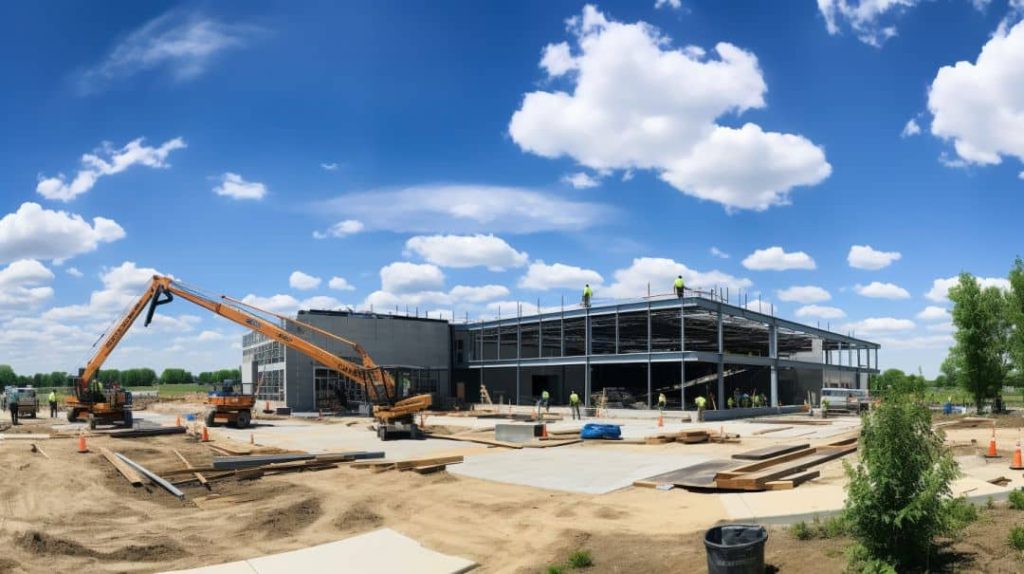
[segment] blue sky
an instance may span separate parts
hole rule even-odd
[[[1017,0],[734,2],[507,2],[200,3],[8,4],[0,8],[0,105],[6,110],[0,147],[0,360],[23,372],[77,369],[89,355],[91,346],[155,270],[286,313],[301,307],[409,308],[478,318],[512,311],[517,300],[545,307],[576,301],[583,281],[596,284],[596,299],[624,299],[667,290],[678,272],[694,287],[724,286],[774,303],[778,314],[882,342],[881,364],[935,375],[951,340],[943,281],[966,269],[998,286],[1021,247],[1017,225],[1024,172],[1024,29]],[[174,303],[148,331],[137,325],[109,366],[182,366],[196,371],[234,365],[240,358],[238,328],[185,303]]]

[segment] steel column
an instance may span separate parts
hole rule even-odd
[[[723,312],[722,305],[718,304],[718,321],[717,325],[718,351],[717,390],[717,408],[722,408],[725,403],[724,366],[724,350]]]

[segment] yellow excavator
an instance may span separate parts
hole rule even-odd
[[[116,324],[74,381],[74,394],[67,399],[69,422],[87,414],[91,428],[98,422],[120,422],[131,427],[131,393],[118,389],[103,389],[93,379],[99,369],[148,304],[145,327],[151,323],[157,307],[171,302],[177,296],[306,355],[363,388],[367,398],[373,405],[373,413],[378,422],[378,435],[386,441],[391,436],[417,435],[415,425],[411,424],[415,414],[429,408],[432,402],[431,395],[425,394],[398,401],[394,380],[384,369],[376,365],[363,348],[357,344],[304,323],[300,325],[352,344],[362,359],[362,366],[343,359],[249,311],[245,307],[287,320],[295,321],[222,296],[220,302],[169,277],[157,275],[153,277],[142,296]],[[229,420],[239,426],[247,425],[251,418],[251,405],[247,407],[238,401],[228,401],[235,403]],[[215,398],[212,406],[219,408]]]

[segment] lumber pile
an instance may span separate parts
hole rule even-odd
[[[462,463],[465,458],[460,455],[444,456],[409,459],[397,461],[377,460],[371,460],[352,463],[352,468],[368,469],[375,473],[386,472],[391,470],[408,471],[413,471],[419,474],[428,474],[445,470],[447,465]]]
[[[790,447],[773,447],[779,452],[770,453],[765,449],[741,453],[732,460],[712,461],[636,481],[633,486],[657,488],[678,487],[706,490],[757,491],[791,489],[820,476],[820,471],[812,468],[855,452],[857,447],[855,437],[842,439],[818,446],[798,445]],[[768,458],[763,458],[766,454],[776,454]]]

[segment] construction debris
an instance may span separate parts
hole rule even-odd
[[[37,445],[38,444],[32,443],[30,445],[30,451],[33,452],[37,452],[45,457],[45,458],[50,459],[50,456]]]
[[[169,427],[164,427],[144,428],[117,430],[109,431],[105,433],[114,438],[135,438],[176,434],[184,434],[187,429],[183,426],[173,426]]]
[[[383,458],[384,451],[369,452],[363,451],[355,452],[333,453],[316,455],[307,453],[295,454],[281,454],[213,457],[212,467],[217,470],[234,470],[246,468],[261,467],[283,463],[316,460],[322,462],[343,462],[374,458]]]
[[[193,469],[193,467],[189,461],[177,450],[173,449],[174,454],[182,461],[185,465],[187,469]],[[204,486],[209,487],[208,481],[201,472],[194,472],[194,475],[199,482]]]
[[[158,475],[152,472],[119,453],[114,453],[116,457],[126,463],[137,471],[148,477],[152,481],[160,486],[176,497],[180,500],[184,500],[185,496],[184,493]]]
[[[116,457],[110,450],[105,447],[100,447],[100,452],[129,482],[133,486],[141,486],[144,481],[142,475],[132,467],[123,462],[120,458]]]

